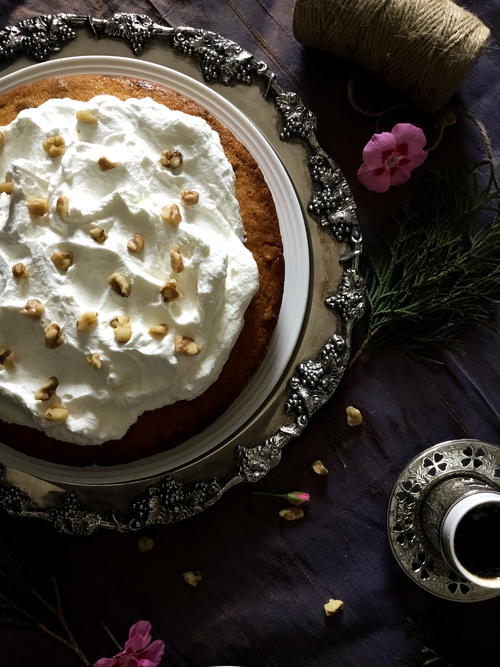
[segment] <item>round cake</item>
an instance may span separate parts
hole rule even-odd
[[[0,94],[0,441],[39,458],[76,465],[95,463],[109,465],[135,460],[177,445],[219,417],[245,386],[264,356],[279,314],[284,276],[284,264],[279,228],[271,194],[255,161],[234,135],[205,110],[184,96],[151,82],[122,77],[89,75],[41,80]]]

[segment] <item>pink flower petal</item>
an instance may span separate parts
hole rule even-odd
[[[144,667],[156,667],[160,662],[163,656],[165,646],[163,640],[155,640],[148,646],[138,653],[136,654],[138,659],[141,661],[144,660],[149,661],[150,664],[145,664]],[[138,663],[143,667],[141,662]]]
[[[371,167],[364,163],[363,162],[357,173],[358,180],[368,189],[372,191],[381,193],[387,191],[391,184],[391,178],[388,171],[379,167],[375,168]]]
[[[382,132],[384,133],[374,134],[365,146],[363,150],[363,160],[369,167],[383,167],[383,156],[387,151],[392,152],[395,150],[396,140],[392,134],[388,132]]]
[[[129,638],[125,644],[125,650],[131,649],[134,654],[147,646],[151,640],[151,624],[147,621],[139,621],[130,628],[129,634]]]
[[[428,156],[428,152],[424,150],[419,150],[411,155],[408,159],[408,163],[403,166],[403,168],[412,170],[420,166],[426,160]]]
[[[400,185],[406,182],[410,179],[411,175],[411,170],[402,167],[398,167],[391,176],[391,185],[395,186]]]
[[[119,663],[114,659],[116,658],[101,658],[95,663],[94,663],[93,667],[119,667]]]
[[[400,145],[406,144],[407,150],[403,153],[409,156],[422,150],[426,143],[426,138],[424,133],[421,128],[409,123],[399,123],[392,128],[391,132],[394,137],[396,147]]]

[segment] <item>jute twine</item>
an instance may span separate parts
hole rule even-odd
[[[375,75],[406,94],[414,103],[429,110],[436,110],[442,107],[454,93],[485,46],[490,33],[489,29],[475,16],[448,0],[296,0],[293,22],[295,36],[302,42],[358,63]]]

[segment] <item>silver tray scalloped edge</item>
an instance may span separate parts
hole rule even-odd
[[[362,244],[355,207],[349,188],[338,166],[321,148],[316,137],[316,118],[296,93],[284,91],[267,65],[232,41],[214,32],[188,27],[173,27],[156,24],[145,15],[119,13],[108,19],[66,14],[37,16],[0,30],[0,70],[23,56],[36,61],[43,61],[58,53],[78,36],[78,30],[87,28],[95,39],[116,39],[127,43],[134,55],[139,56],[150,41],[158,41],[166,48],[198,63],[205,82],[230,86],[238,84],[259,86],[263,97],[274,105],[280,117],[279,139],[285,142],[300,141],[305,148],[311,188],[308,212],[318,225],[344,251],[340,256],[341,275],[338,283],[323,301],[324,307],[336,315],[336,329],[313,354],[298,364],[287,383],[283,398],[281,424],[270,435],[253,445],[236,446],[230,465],[221,474],[187,481],[170,474],[156,479],[137,495],[132,484],[130,499],[119,508],[100,510],[76,489],[60,490],[40,479],[42,490],[36,493],[56,497],[55,504],[43,507],[34,494],[27,493],[26,475],[2,468],[0,478],[0,506],[10,515],[43,518],[61,532],[72,534],[89,534],[100,528],[124,531],[135,531],[154,524],[167,524],[195,515],[212,505],[228,490],[241,482],[257,482],[279,463],[285,445],[304,431],[313,413],[325,404],[337,388],[349,358],[352,326],[365,310],[365,289],[358,267]]]

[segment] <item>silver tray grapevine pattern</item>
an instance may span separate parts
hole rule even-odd
[[[335,315],[331,329],[311,355],[302,357],[288,379],[282,400],[280,426],[254,445],[237,445],[229,465],[220,474],[184,480],[171,473],[153,481],[139,492],[132,493],[124,506],[101,509],[82,495],[77,488],[63,489],[55,505],[43,506],[11,479],[2,466],[0,477],[0,506],[11,515],[40,518],[50,522],[59,531],[71,534],[89,534],[100,528],[122,531],[135,531],[154,524],[166,524],[193,516],[215,503],[229,489],[242,482],[257,482],[279,463],[284,446],[304,431],[313,413],[327,402],[337,387],[349,359],[352,324],[364,313],[365,301],[364,285],[358,269],[362,244],[354,203],[346,181],[338,166],[321,148],[316,139],[316,116],[305,106],[297,93],[284,91],[267,65],[232,41],[216,33],[191,27],[173,27],[156,24],[146,15],[120,13],[106,19],[67,14],[37,16],[0,30],[0,68],[4,69],[24,57],[37,61],[44,61],[58,54],[84,30],[96,40],[118,40],[128,45],[135,56],[140,56],[146,47],[154,43],[198,64],[205,82],[233,86],[258,86],[263,97],[277,110],[280,121],[279,137],[282,142],[299,142],[305,147],[310,186],[308,212],[317,224],[320,236],[326,234],[339,249],[340,272],[338,282],[322,300],[322,306]],[[315,327],[311,319],[307,327]]]

